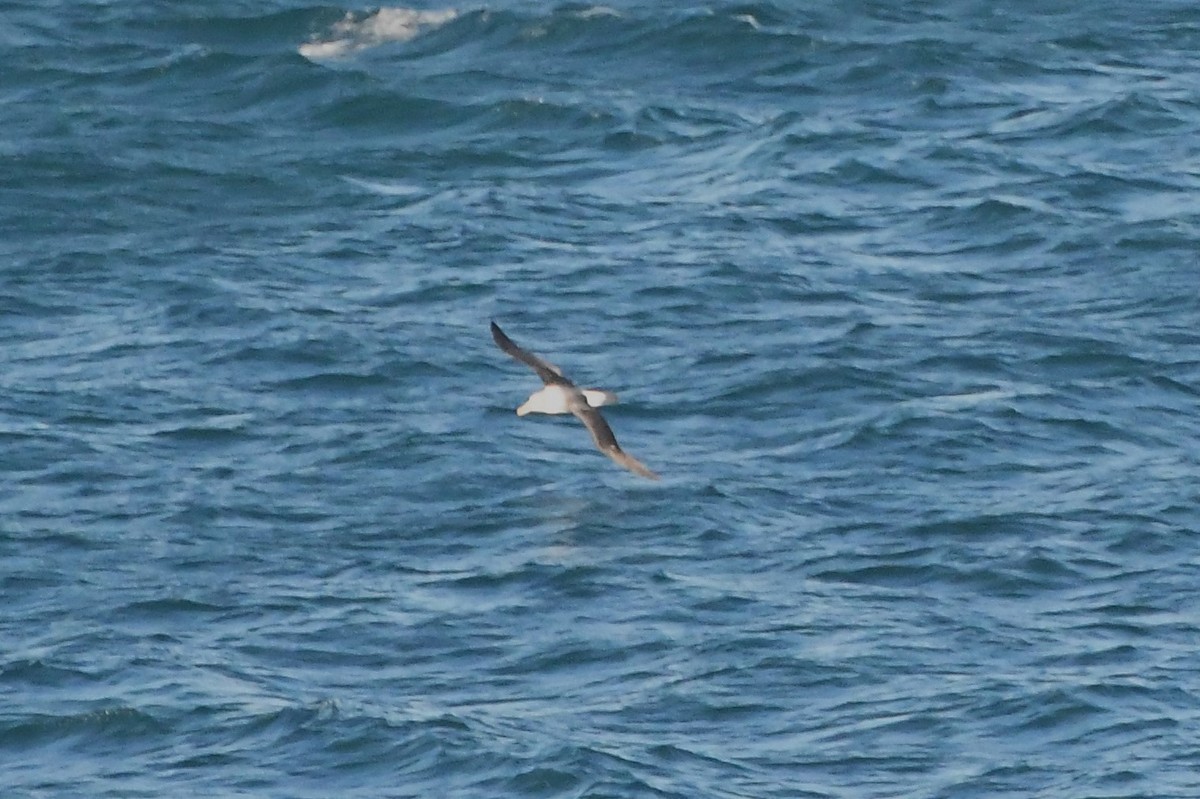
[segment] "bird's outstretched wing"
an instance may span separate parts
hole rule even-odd
[[[619,445],[611,428],[599,411],[583,403],[574,403],[571,409],[572,413],[583,422],[590,432],[597,447],[618,464],[646,478],[657,480],[662,479],[639,461],[623,451]]]
[[[545,385],[555,384],[573,386],[573,382],[566,378],[558,367],[521,348],[506,335],[493,320],[490,327],[493,338],[500,349],[515,359],[531,367],[538,375]]]

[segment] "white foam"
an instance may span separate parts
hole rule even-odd
[[[343,180],[358,187],[384,196],[411,197],[420,195],[423,191],[421,187],[412,184],[364,179],[351,176],[342,176]]]
[[[600,17],[611,17],[616,18],[621,16],[620,12],[612,8],[605,6],[593,6],[577,12],[578,17],[584,19],[590,19]]]
[[[408,41],[427,29],[439,26],[456,18],[458,14],[456,9],[433,10],[418,10],[394,7],[381,9],[367,16],[360,16],[350,13],[333,25],[327,37],[302,44],[297,50],[302,56],[314,60],[338,58],[369,48],[389,43]]]

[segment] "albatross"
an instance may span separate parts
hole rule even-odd
[[[597,408],[617,402],[617,396],[612,392],[591,388],[580,389],[556,366],[521,348],[506,335],[496,323],[491,321],[491,333],[498,347],[510,356],[532,368],[544,383],[544,387],[531,395],[528,400],[516,409],[517,415],[522,417],[530,413],[557,414],[572,413],[587,427],[598,449],[617,463],[643,477],[658,480],[659,476],[621,449],[612,430]]]

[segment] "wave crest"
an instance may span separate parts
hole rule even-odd
[[[455,9],[433,10],[421,10],[394,7],[384,8],[365,16],[350,13],[333,25],[327,37],[306,42],[298,48],[300,55],[315,60],[341,57],[369,48],[389,43],[408,41],[426,29],[439,26],[456,18],[459,12]]]

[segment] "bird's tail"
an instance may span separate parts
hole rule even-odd
[[[592,388],[582,389],[581,391],[590,407],[595,407],[616,404],[618,400],[617,395],[613,392]]]

